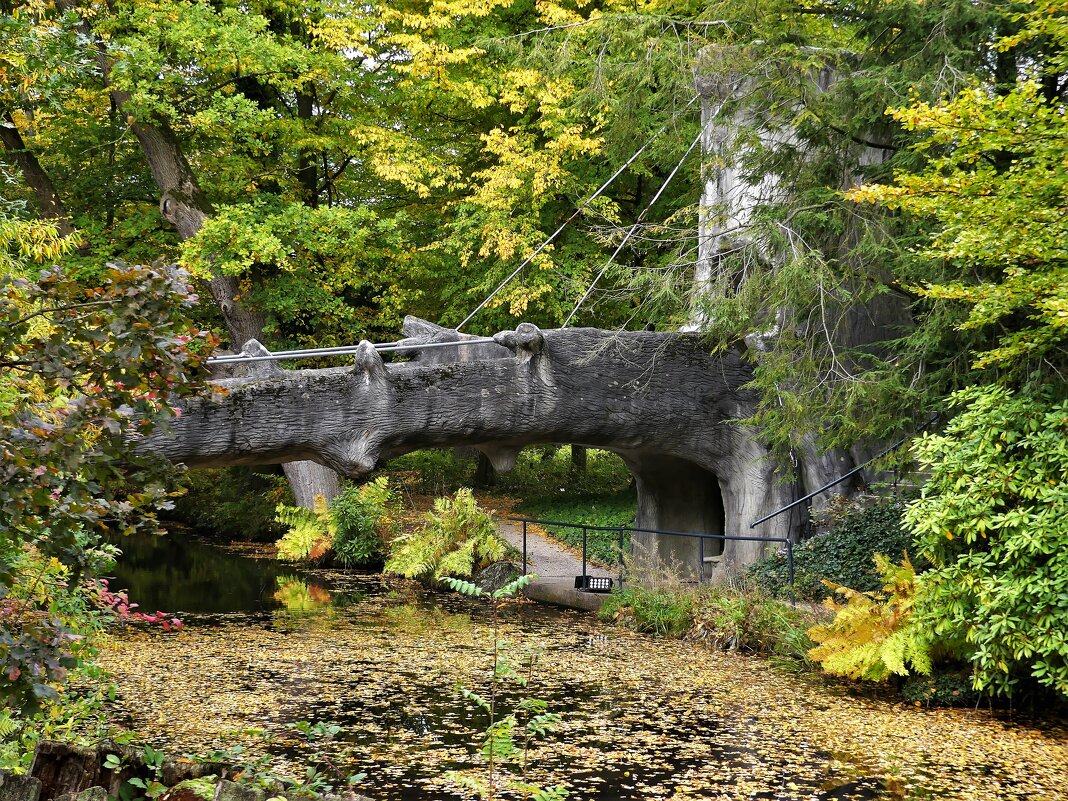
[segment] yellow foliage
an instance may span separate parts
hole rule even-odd
[[[925,674],[930,672],[929,642],[912,620],[912,610],[920,583],[907,555],[899,566],[883,555],[875,555],[876,565],[884,580],[883,593],[865,593],[824,581],[846,600],[844,605],[829,598],[823,604],[836,614],[830,623],[811,628],[807,634],[819,645],[809,651],[809,656],[820,664],[825,672],[855,679],[881,681],[892,675],[908,675],[910,669]]]
[[[329,512],[326,500],[321,494],[314,497],[313,509],[280,505],[276,509],[276,519],[290,528],[276,544],[279,559],[291,561],[319,560],[332,549],[337,530],[337,526]]]

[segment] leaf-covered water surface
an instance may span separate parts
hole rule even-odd
[[[550,710],[563,715],[563,727],[533,749],[530,774],[535,781],[568,784],[573,799],[869,799],[873,798],[1068,799],[1068,738],[1062,728],[1006,722],[982,711],[924,709],[849,696],[778,671],[758,659],[709,651],[693,644],[654,639],[604,625],[587,616],[521,604],[506,614],[502,633],[514,649],[540,652],[530,694],[546,699]],[[489,620],[479,603],[441,595],[423,595],[403,584],[368,576],[325,574],[308,591],[279,582],[278,599],[296,611],[191,617],[183,633],[166,635],[128,632],[114,635],[101,657],[121,688],[116,712],[135,728],[172,752],[202,751],[243,741],[251,751],[269,751],[284,765],[301,759],[290,723],[307,719],[340,723],[356,751],[355,769],[368,773],[359,790],[378,800],[463,798],[441,778],[447,770],[475,766],[475,735],[487,722],[456,690],[458,680],[477,691],[487,686],[492,636]]]

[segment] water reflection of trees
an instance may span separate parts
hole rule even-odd
[[[180,535],[170,534],[163,537],[128,537],[115,541],[123,552],[114,571],[113,587],[128,589],[131,599],[146,609],[157,608],[183,612],[210,613],[257,611],[276,608],[274,597],[282,567],[267,559],[251,559]]]

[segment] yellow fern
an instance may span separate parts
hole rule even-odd
[[[926,674],[931,670],[928,639],[912,620],[912,610],[919,585],[915,571],[907,556],[899,566],[884,556],[876,554],[875,563],[885,583],[881,593],[865,593],[824,581],[843,599],[844,604],[829,598],[823,604],[836,614],[831,622],[811,628],[808,634],[818,645],[809,651],[809,656],[820,664],[825,672],[855,679],[882,681],[892,675],[908,675],[910,671]]]

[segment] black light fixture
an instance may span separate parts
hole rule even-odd
[[[606,593],[610,592],[613,586],[613,579],[608,577],[604,577],[585,575],[579,575],[575,577],[575,589],[579,591],[599,593]]]

